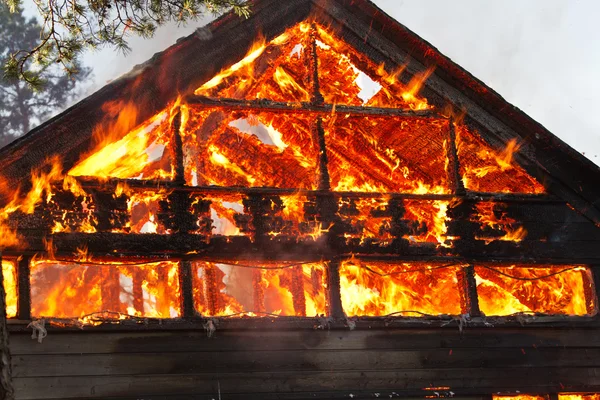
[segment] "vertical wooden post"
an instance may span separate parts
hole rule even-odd
[[[594,298],[593,304],[595,309],[590,311],[600,311],[600,303],[599,305],[600,299],[600,265],[590,265],[590,269],[594,286],[594,291],[593,295],[595,295],[595,300]]]
[[[8,338],[8,333],[6,319],[6,302],[4,286],[4,280],[2,268],[0,268],[0,398],[10,400],[14,399],[14,392],[12,382],[11,359]],[[2,261],[2,257],[0,252],[0,266]]]
[[[182,117],[181,107],[178,107],[175,115],[172,122],[172,140],[173,140],[171,149],[172,153],[173,162],[175,167],[175,171],[174,182],[181,185],[185,184],[185,170],[183,150],[183,145],[182,138],[180,132]]]
[[[314,105],[320,105],[324,103],[324,99],[320,91],[319,78],[318,62],[318,58],[316,40],[316,26],[313,24],[311,28],[310,37],[311,56],[310,61],[310,68],[311,72],[312,84],[311,103]]]
[[[454,189],[454,194],[462,196],[466,194],[466,190],[460,172],[460,164],[456,141],[455,122],[452,117],[449,121],[448,144],[446,149],[447,151],[448,164],[449,168],[448,174],[450,186]]]
[[[464,296],[465,310],[471,317],[481,317],[481,312],[479,306],[476,284],[474,266],[470,265],[462,268],[459,272],[459,282],[461,293]]]
[[[339,269],[341,264],[339,260],[331,260],[329,264],[327,280],[328,280],[328,285],[329,315],[336,319],[341,319],[345,318],[343,307],[341,300],[341,290]]]
[[[192,263],[189,261],[180,261],[179,266],[179,280],[181,299],[181,316],[185,318],[190,318],[196,315],[195,310],[193,294],[193,279]]]
[[[144,304],[142,284],[143,282],[143,276],[140,272],[139,269],[134,266],[132,269],[132,286],[133,306],[136,311],[140,313],[140,315],[144,315]]]
[[[291,283],[290,288],[292,293],[294,309],[296,316],[306,316],[306,300],[304,286],[304,278],[303,269],[302,265],[291,268]]]
[[[31,258],[28,256],[22,256],[18,261],[17,269],[18,289],[18,296],[17,317],[21,320],[31,320],[30,273],[30,264]]]

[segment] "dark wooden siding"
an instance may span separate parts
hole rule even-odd
[[[255,331],[218,331],[211,339],[202,331],[145,332],[53,332],[40,344],[25,333],[12,333],[10,339],[15,392],[18,399],[109,398],[147,399],[176,398],[212,399],[229,399],[266,399],[353,398],[386,398],[403,396],[447,395],[485,397],[497,392],[518,391],[525,393],[553,393],[567,391],[600,391],[600,329],[553,329],[539,328],[468,328],[461,333],[456,328],[414,329]]]

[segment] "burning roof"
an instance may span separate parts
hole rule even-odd
[[[204,316],[404,316],[548,314],[591,315],[597,311],[590,269],[576,258],[560,260],[563,248],[549,245],[554,231],[539,231],[526,217],[534,211],[545,219],[547,206],[576,221],[600,221],[594,199],[596,187],[578,185],[599,174],[554,137],[550,147],[539,142],[550,134],[521,114],[509,115],[498,106],[499,97],[395,22],[391,31],[401,34],[395,44],[386,37],[388,19],[367,1],[333,1],[257,2],[254,16],[247,22],[228,16],[210,25],[214,36],[208,43],[193,35],[154,58],[134,76],[125,76],[3,150],[6,202],[0,213],[1,244],[10,256],[3,266],[9,287],[14,280],[18,256],[37,254],[22,266],[30,276],[30,314],[35,317],[78,318],[88,324],[92,315],[161,318]],[[557,153],[568,155],[566,163],[587,168],[589,173],[567,182],[556,168],[561,162],[545,163]],[[358,16],[371,16],[373,31],[364,32],[356,27]],[[261,29],[251,44],[246,38]],[[406,44],[411,42],[413,54],[407,54]],[[198,49],[211,49],[203,58]]]

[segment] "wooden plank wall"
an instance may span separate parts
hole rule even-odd
[[[41,344],[31,338],[30,334],[13,332],[10,337],[15,394],[17,399],[117,398],[134,399],[192,398],[198,399],[325,399],[421,397],[425,395],[486,398],[495,392],[550,393],[574,391],[600,392],[600,329],[497,328],[466,328],[462,333],[456,328],[414,329],[249,331],[219,331],[211,338],[201,331],[141,332],[51,332]]]

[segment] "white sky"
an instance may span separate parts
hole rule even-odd
[[[597,19],[600,14],[600,0],[505,0],[499,1],[467,0],[375,0],[376,4],[389,14],[439,49],[443,53],[494,89],[510,102],[523,110],[555,134],[596,163],[600,165],[600,80],[598,76],[600,69],[600,31],[597,27]],[[155,53],[175,43],[176,39],[205,24],[208,20],[181,27],[171,25],[160,29],[152,40],[133,38],[129,41],[133,51],[126,56],[109,49],[85,55],[84,62],[93,68],[94,80],[88,93],[95,91],[108,82],[148,59]]]

